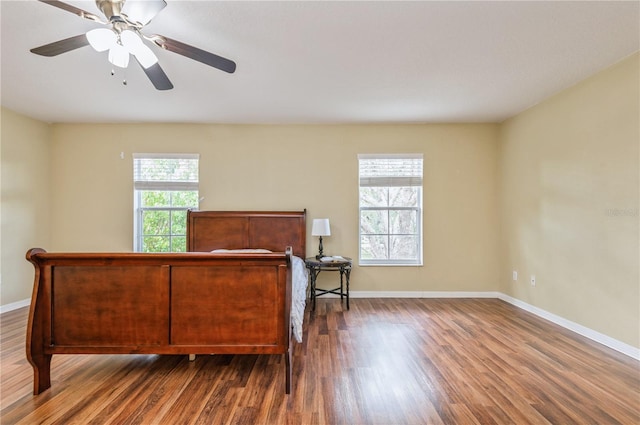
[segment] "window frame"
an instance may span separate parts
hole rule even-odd
[[[192,179],[188,181],[180,180],[167,180],[161,181],[137,180],[137,161],[141,159],[185,159],[196,160],[198,169],[197,176],[199,176],[199,154],[173,154],[151,153],[133,153],[133,162],[134,174],[133,178],[134,186],[133,190],[134,198],[133,248],[135,252],[143,252],[144,240],[145,236],[143,226],[143,216],[145,211],[167,211],[171,218],[172,212],[180,212],[199,208],[196,200],[196,205],[183,207],[167,206],[156,206],[142,207],[142,193],[145,191],[168,192],[196,192],[196,199],[199,199],[199,177],[195,180]],[[186,234],[174,234],[172,231],[173,222],[170,218],[169,222],[169,234],[164,235],[155,235],[153,236],[167,237],[169,241],[170,252],[182,252],[172,250],[174,237],[186,237]]]
[[[424,161],[423,154],[358,154],[358,175],[359,179],[358,192],[358,247],[359,265],[364,266],[423,266],[423,247],[424,243],[422,227],[423,217],[423,165]],[[393,259],[389,258],[379,259],[363,259],[363,236],[371,236],[379,235],[387,238],[387,247],[390,247],[390,241],[393,236],[409,235],[417,237],[416,248],[416,258],[410,259]],[[407,234],[401,233],[393,234],[389,226],[386,233],[376,234],[362,234],[362,220],[364,211],[387,211],[387,223],[390,224],[390,215],[392,211],[413,211],[416,215],[416,232]],[[416,206],[391,206],[389,201],[386,206],[362,206],[362,187],[382,187],[386,188],[397,187],[418,187]],[[373,177],[362,177],[362,160],[393,160],[395,159],[406,159],[419,161],[420,177],[414,175]]]

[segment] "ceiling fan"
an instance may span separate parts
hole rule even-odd
[[[236,68],[235,62],[198,48],[161,35],[145,35],[142,30],[167,4],[165,0],[96,0],[96,4],[105,16],[106,20],[94,14],[57,0],[38,0],[40,1],[92,21],[107,25],[109,28],[96,28],[86,33],[31,49],[32,53],[44,56],[55,56],[90,44],[96,51],[103,52],[108,50],[109,60],[116,67],[127,68],[130,55],[134,57],[157,90],[172,90],[173,85],[159,64],[156,55],[142,40],[146,40],[164,49],[184,56],[229,73],[233,73]]]

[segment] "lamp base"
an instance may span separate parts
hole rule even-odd
[[[323,249],[322,236],[320,236],[319,239],[319,253],[320,254],[316,255],[316,259],[318,260],[324,256],[323,253]]]

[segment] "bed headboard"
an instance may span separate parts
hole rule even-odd
[[[287,246],[292,246],[294,255],[305,259],[306,253],[306,210],[289,212],[290,211],[193,211],[189,210],[187,216],[187,251],[194,252],[207,252],[216,249],[235,249],[258,248],[266,249],[276,252],[283,252]]]

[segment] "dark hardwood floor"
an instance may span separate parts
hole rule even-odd
[[[52,365],[52,388],[37,396],[32,395],[32,369],[24,357],[27,308],[1,315],[1,424],[367,424],[640,424],[640,366],[639,362],[495,299],[352,299],[349,312],[337,299],[319,299],[316,313],[307,312],[303,344],[294,343],[292,394],[285,396],[283,356],[200,356],[192,363],[184,356],[109,355],[54,355]]]

